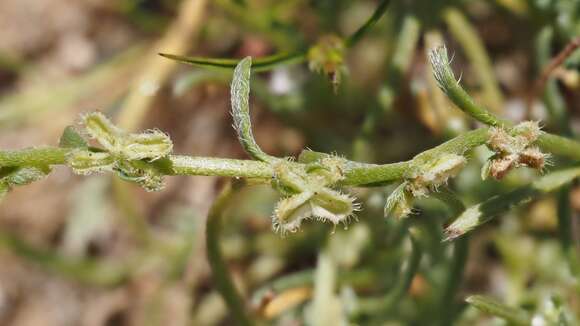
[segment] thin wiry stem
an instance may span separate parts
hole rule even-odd
[[[528,117],[531,113],[532,107],[537,95],[542,94],[543,101],[549,114],[549,121],[550,125],[557,128],[564,136],[572,136],[572,131],[570,126],[566,104],[555,80],[551,79],[547,79],[543,85],[539,86],[536,84],[534,90],[528,99],[527,111]],[[554,39],[554,30],[552,26],[545,26],[538,34],[535,43],[537,63],[536,62],[537,69],[541,69],[549,64],[551,57],[552,43]]]
[[[580,47],[580,36],[571,40],[561,52],[557,56],[553,58],[550,62],[542,71],[539,78],[534,85],[534,97],[541,92],[544,88],[544,86],[555,69],[564,63],[564,62],[574,51]]]
[[[466,301],[478,309],[482,311],[504,319],[510,323],[516,325],[531,325],[532,320],[530,315],[526,312],[524,310],[508,306],[495,300],[485,296],[477,295],[467,297]]]
[[[120,284],[126,280],[130,272],[130,268],[121,265],[99,262],[92,259],[78,259],[64,256],[57,252],[49,249],[34,246],[13,235],[0,230],[0,247],[7,248],[12,252],[30,262],[34,264],[45,268],[53,272],[76,280],[84,283],[102,286],[115,286]]]
[[[360,41],[364,36],[366,34],[375,26],[379,19],[383,16],[387,9],[390,3],[390,0],[382,0],[370,18],[356,31],[350,36],[349,36],[345,42],[346,47],[351,47]]]
[[[208,260],[212,270],[212,275],[215,286],[224,299],[230,310],[236,323],[243,326],[250,326],[254,324],[249,315],[246,309],[244,301],[235,286],[220,248],[220,236],[222,225],[222,215],[232,195],[236,192],[236,188],[232,187],[231,184],[227,184],[213,204],[208,215],[206,230],[206,241]]]
[[[354,313],[355,317],[368,314],[387,313],[394,309],[408,291],[411,285],[411,283],[419,268],[423,252],[417,240],[411,235],[410,238],[412,246],[411,253],[407,261],[402,265],[398,281],[394,289],[384,296],[379,298],[361,299],[358,307]]]

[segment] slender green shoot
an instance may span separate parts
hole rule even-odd
[[[391,1],[389,0],[382,0],[379,4],[374,12],[369,19],[350,36],[346,39],[345,43],[346,47],[352,47],[362,39],[376,24],[384,14],[388,8]]]
[[[448,55],[447,50],[445,46],[441,46],[431,51],[429,58],[431,62],[433,72],[439,87],[452,101],[456,106],[467,114],[479,121],[487,125],[494,126],[501,126],[506,124],[474,101],[461,86],[455,77],[450,65],[450,61]]]
[[[227,184],[216,199],[210,209],[207,220],[206,231],[206,241],[208,260],[212,270],[213,283],[224,299],[231,312],[236,323],[243,326],[250,326],[254,324],[249,315],[243,299],[237,290],[230,274],[220,246],[220,239],[222,224],[223,213],[232,197],[236,192],[237,187],[233,187],[231,184]]]
[[[531,325],[531,316],[525,311],[521,309],[513,307],[508,306],[493,299],[486,296],[478,295],[474,295],[467,298],[466,301],[473,306],[482,312],[490,314],[501,318],[512,324],[517,325]]]

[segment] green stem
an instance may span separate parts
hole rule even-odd
[[[494,126],[501,126],[509,123],[502,121],[474,101],[461,86],[455,77],[450,65],[450,61],[445,47],[440,47],[433,50],[430,54],[430,59],[434,75],[437,81],[439,87],[451,100],[458,108],[475,119],[487,125]]]
[[[220,236],[222,225],[222,216],[225,209],[231,198],[235,193],[237,189],[233,188],[231,184],[227,184],[216,199],[209,212],[207,220],[206,231],[206,243],[208,260],[212,270],[212,275],[215,286],[224,299],[232,314],[234,319],[239,325],[246,326],[250,326],[254,324],[246,310],[244,300],[238,292],[235,286],[222,253],[220,246]]]
[[[402,79],[410,67],[414,53],[418,44],[421,26],[419,21],[415,15],[410,14],[406,14],[401,23],[395,45],[393,50],[393,54],[386,73],[388,77],[386,82],[382,85],[381,96],[381,103],[371,107],[366,114],[361,129],[357,138],[354,142],[353,153],[354,158],[368,161],[372,161],[373,152],[369,143],[371,137],[377,125],[381,123],[381,118],[384,112],[390,111],[396,96],[399,92]]]
[[[467,132],[431,149],[421,153],[411,160],[388,164],[369,164],[350,161],[346,161],[344,171],[345,177],[342,182],[343,185],[352,186],[370,186],[397,180],[411,175],[418,168],[445,153],[451,153],[460,155],[486,142],[488,137],[488,128],[481,128]],[[274,173],[272,165],[261,161],[177,155],[171,155],[166,158],[160,159],[152,163],[157,168],[165,175],[184,175],[217,176],[247,178],[270,179]],[[0,151],[0,167],[17,166],[58,165],[66,164],[66,157],[70,149],[51,147],[43,147],[9,151]],[[580,161],[580,143],[564,137],[543,133],[539,138],[538,143],[543,150]],[[315,160],[311,156],[317,157],[328,156],[328,154],[305,151],[302,155],[302,160]]]
[[[52,147],[40,147],[38,148],[30,148],[18,150],[14,150],[0,151],[0,167],[15,166],[27,166],[50,165],[65,164],[65,157],[69,150],[67,149]]]
[[[463,134],[429,150],[419,154],[409,161],[380,165],[355,163],[347,164],[346,177],[343,183],[347,185],[371,185],[377,183],[382,183],[399,179],[412,175],[414,171],[427,163],[445,153],[451,153],[461,155],[474,148],[485,143],[488,138],[488,133],[487,128],[481,128]]]
[[[120,284],[128,277],[129,271],[126,267],[118,265],[100,262],[92,259],[77,259],[64,256],[54,250],[43,248],[38,248],[7,232],[0,230],[0,247],[4,248],[34,264],[45,268],[51,271],[84,283],[102,286],[114,286]]]
[[[458,309],[458,305],[455,300],[456,294],[462,283],[464,271],[468,256],[469,246],[469,239],[467,236],[457,240],[454,244],[452,260],[448,268],[446,280],[438,303],[438,310],[441,314],[441,319],[439,325],[443,326],[448,325],[452,325],[454,319],[457,315]]]
[[[413,236],[410,236],[412,247],[411,255],[401,269],[400,278],[395,288],[386,295],[379,298],[360,299],[359,305],[355,313],[355,317],[368,314],[373,315],[379,313],[389,313],[401,300],[407,292],[410,287],[412,281],[418,271],[422,255],[422,251],[418,242]]]
[[[227,159],[206,157],[196,157],[180,155],[171,155],[168,160],[169,164],[168,170],[164,170],[170,175],[185,175],[218,176],[248,178],[261,178],[270,179],[274,173],[270,164],[262,162],[250,160]]]
[[[516,325],[531,325],[531,318],[527,312],[521,309],[516,308],[505,305],[495,300],[485,296],[479,295],[475,295],[467,298],[466,300],[467,302],[483,312],[488,313],[506,320],[510,323]]]
[[[447,51],[443,46],[432,51],[430,57],[435,77],[442,91],[448,95],[455,105],[475,119],[487,125],[494,126],[503,126],[508,127],[512,125],[512,122],[501,120],[492,114],[483,107],[478,104],[468,95],[455,78],[450,66]],[[575,160],[580,160],[580,143],[568,138],[543,132],[538,138],[537,143],[544,151],[571,158]]]
[[[350,36],[346,39],[345,44],[348,47],[352,47],[361,40],[364,36],[366,34],[375,26],[378,21],[384,14],[388,8],[389,4],[390,4],[390,0],[382,0],[370,18],[356,31]]]
[[[575,243],[574,234],[574,226],[572,222],[572,215],[570,203],[570,186],[568,185],[559,190],[557,197],[557,205],[558,227],[558,232],[564,255],[568,260],[572,273],[580,278],[580,261]]]

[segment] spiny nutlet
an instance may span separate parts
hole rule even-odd
[[[467,159],[463,156],[455,154],[445,153],[447,154],[443,154],[433,161],[421,167],[414,178],[411,179],[408,188],[415,197],[426,196],[430,190],[435,190],[440,186],[446,184],[450,178],[455,177],[467,163]]]
[[[403,182],[391,193],[387,199],[384,209],[384,216],[387,217],[392,216],[398,219],[401,219],[407,217],[412,214],[413,210],[412,205],[412,201],[413,197],[408,190],[409,182]]]
[[[544,167],[547,159],[547,155],[543,153],[536,147],[531,147],[533,143],[537,140],[541,132],[538,122],[532,121],[525,121],[508,130],[504,128],[490,128],[489,137],[487,144],[490,149],[496,153],[489,160],[482,169],[482,177],[484,180],[487,176],[491,176],[496,179],[502,179],[510,170],[521,166],[525,166],[540,170]]]

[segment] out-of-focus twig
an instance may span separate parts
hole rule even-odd
[[[149,60],[143,65],[144,69],[140,76],[135,79],[132,89],[127,98],[124,106],[118,118],[119,125],[128,130],[135,130],[143,120],[151,103],[160,87],[162,86],[176,65],[173,61],[165,60],[156,56],[161,50],[178,53],[182,53],[188,50],[199,30],[202,22],[204,9],[206,5],[206,0],[186,0],[181,6],[178,11],[179,15],[174,23],[170,26],[165,35],[153,48],[148,54]]]
[[[249,326],[254,324],[247,312],[244,301],[238,292],[226,265],[220,245],[220,233],[222,225],[222,218],[223,212],[232,196],[236,191],[237,187],[229,184],[224,187],[212,206],[208,215],[206,230],[206,243],[208,260],[212,270],[212,275],[215,288],[220,292],[237,323],[243,326]]]
[[[540,75],[536,81],[534,85],[533,92],[531,98],[533,99],[537,97],[543,90],[547,81],[550,77],[553,72],[561,65],[562,65],[567,58],[574,53],[574,51],[580,47],[580,37],[576,37],[570,41],[562,51],[552,59],[549,63],[542,71]]]

